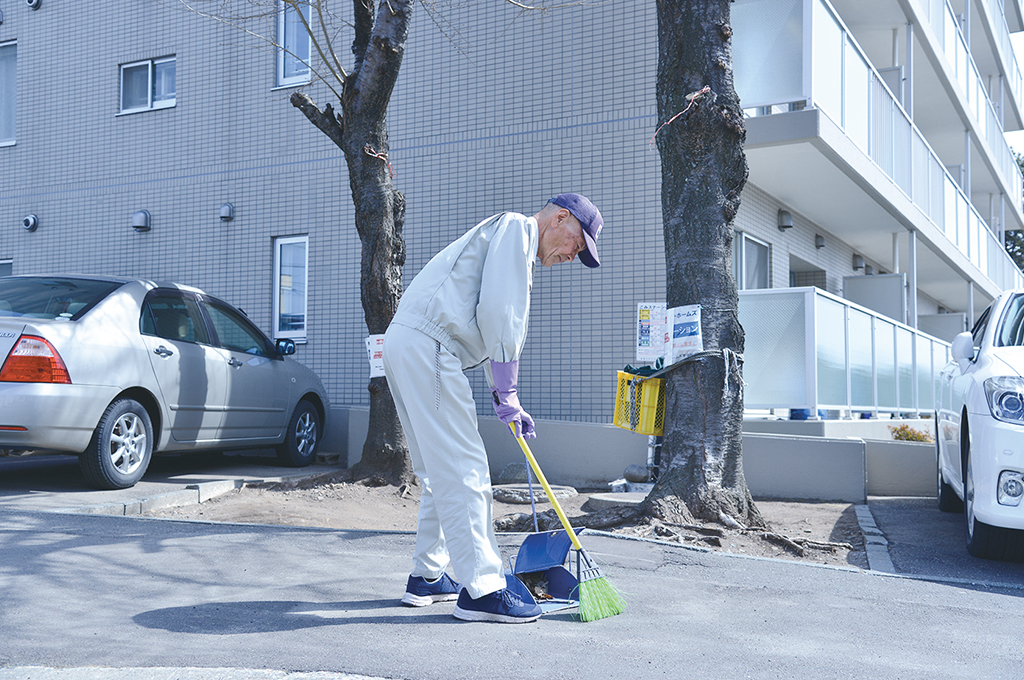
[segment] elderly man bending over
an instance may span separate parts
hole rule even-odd
[[[542,614],[539,606],[525,603],[507,588],[493,526],[492,497],[487,456],[477,427],[476,406],[465,370],[484,365],[492,391],[494,409],[499,419],[525,438],[535,438],[533,419],[521,407],[517,392],[518,359],[526,338],[535,257],[544,267],[572,261],[577,255],[588,268],[600,266],[596,243],[604,222],[600,212],[587,197],[567,192],[554,197],[533,217],[507,211],[484,220],[432,258],[410,284],[384,337],[384,368],[409,445],[413,466],[422,486],[414,562],[402,602],[413,607],[458,599],[454,615],[463,620],[514,623],[534,621]],[[445,573],[449,563],[462,586]]]

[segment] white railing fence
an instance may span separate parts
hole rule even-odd
[[[808,409],[813,415],[819,410],[839,411],[844,418],[863,413],[911,414],[915,417],[932,412],[934,405],[934,386],[938,373],[947,362],[949,344],[863,307],[814,287],[740,291],[739,320],[745,331],[744,365],[745,407],[750,410],[779,409]]]

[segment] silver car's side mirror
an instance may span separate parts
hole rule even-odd
[[[279,355],[291,355],[295,354],[296,346],[293,340],[285,338],[276,340],[276,350]]]
[[[966,370],[971,361],[973,361],[975,352],[972,333],[964,332],[957,335],[953,340],[950,351],[952,359],[957,362],[962,372]]]

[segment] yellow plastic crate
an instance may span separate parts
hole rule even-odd
[[[665,394],[663,379],[653,378],[643,380],[640,376],[618,371],[618,384],[613,422],[616,426],[642,434],[661,436],[664,428]]]

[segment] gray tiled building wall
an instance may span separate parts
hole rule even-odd
[[[355,230],[346,166],[340,152],[287,101],[292,89],[275,89],[275,55],[251,37],[162,0],[136,0],[130,3],[46,2],[35,12],[22,2],[3,0],[0,41],[18,40],[18,125],[16,146],[0,148],[0,261],[12,259],[14,273],[69,272],[113,274],[172,280],[198,286],[245,309],[261,328],[270,330],[273,237],[309,234],[309,336],[296,357],[321,374],[336,408],[368,405],[364,323],[358,293],[360,245]],[[616,370],[634,359],[632,318],[638,301],[664,300],[665,269],[661,235],[659,154],[648,142],[656,127],[654,91],[657,39],[653,4],[617,0],[530,16],[503,2],[458,3],[444,19],[446,33],[417,5],[401,75],[389,111],[391,154],[396,186],[406,194],[407,283],[431,256],[479,220],[505,208],[531,214],[554,194],[570,190],[590,195],[607,219],[601,242],[602,268],[591,271],[578,264],[538,269],[520,383],[525,405],[536,417],[601,423],[611,421]],[[177,57],[176,107],[118,116],[119,63],[171,55]],[[131,215],[142,208],[152,214],[152,231],[138,234],[130,228]],[[331,99],[322,83],[304,88],[321,105]],[[235,205],[235,220],[222,224],[217,212],[224,201]],[[480,371],[476,373],[481,415],[490,415]],[[40,227],[32,234],[19,227],[28,213],[38,214]],[[348,58],[349,34],[342,33],[338,52]]]

